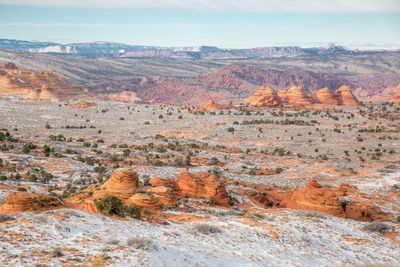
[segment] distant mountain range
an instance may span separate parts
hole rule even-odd
[[[351,50],[341,46],[337,46],[332,44],[327,47],[303,48],[297,46],[275,47],[266,47],[243,49],[227,49],[210,46],[190,47],[164,47],[128,45],[123,43],[105,42],[74,43],[66,44],[51,42],[35,42],[5,39],[0,39],[0,49],[39,53],[51,53],[76,55],[94,57],[112,57],[145,58],[163,57],[168,58],[205,59],[242,59],[257,58],[280,57],[292,57],[304,55],[346,54],[365,53],[368,51]]]

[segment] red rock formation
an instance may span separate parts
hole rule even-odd
[[[111,101],[127,103],[138,103],[142,102],[142,99],[138,97],[138,95],[134,92],[128,91],[124,91],[122,92],[108,95],[107,99]]]
[[[288,100],[289,104],[294,105],[307,105],[312,103],[312,101],[308,95],[306,93],[304,89],[296,86],[293,86],[288,90],[287,95]]]
[[[21,212],[26,212],[42,210],[62,204],[61,201],[55,198],[48,196],[32,193],[26,192],[22,192],[16,192],[8,193],[5,199],[5,203],[0,207],[0,214],[13,214]]]
[[[397,104],[400,104],[400,83],[398,86],[394,88],[393,92],[393,96],[390,100],[390,102]]]
[[[85,193],[80,193],[65,199],[65,204],[67,207],[74,208],[87,212],[96,213],[100,213],[97,209],[96,205],[91,196],[84,192]]]
[[[294,209],[307,210],[329,213],[329,214],[340,217],[344,217],[356,220],[367,221],[390,219],[392,215],[381,211],[381,209],[370,204],[368,200],[361,197],[357,192],[357,187],[346,184],[342,184],[337,187],[323,187],[315,180],[310,180],[308,184],[302,189],[290,191],[281,201],[280,206]],[[346,201],[344,197],[350,197],[351,201]]]
[[[360,105],[360,103],[349,88],[349,87],[342,85],[335,93],[335,97],[338,102],[339,105],[352,106],[356,106]]]
[[[154,210],[162,208],[162,204],[159,198],[150,193],[137,193],[130,197],[127,202],[127,205],[135,205],[143,209],[144,210]]]
[[[72,104],[71,107],[75,109],[84,109],[96,106],[96,103],[95,102],[85,101],[79,101],[79,102]]]
[[[93,197],[95,199],[105,198],[103,197],[110,195],[116,196],[122,200],[126,200],[130,198],[137,191],[139,182],[138,178],[136,174],[132,169],[125,168],[121,168],[114,171],[110,178],[101,186],[100,190],[94,192]]]
[[[150,190],[147,191],[151,193],[157,198],[158,198],[163,206],[173,208],[171,207],[176,207],[178,204],[178,200],[175,195],[172,188],[164,186],[159,186],[148,189]]]
[[[326,87],[324,87],[315,92],[314,95],[315,98],[318,103],[329,105],[337,105],[338,103],[337,99],[334,96],[330,90]]]
[[[279,98],[282,103],[287,103],[288,101],[288,90],[286,89],[280,89],[277,94]]]
[[[18,68],[14,63],[10,62],[4,64],[2,64],[4,65],[0,67],[4,69],[14,70],[18,69]]]
[[[281,101],[277,94],[275,93],[273,89],[267,86],[261,86],[255,93],[245,100],[245,101],[251,105],[259,107],[268,106],[274,106],[278,105],[282,102]]]
[[[18,69],[19,70],[11,69],[4,69],[6,75],[0,75],[0,94],[3,95],[21,96],[30,100],[37,101],[50,101],[54,102],[63,101],[68,101],[74,99],[83,99],[88,98],[87,93],[82,88],[72,85],[61,77],[51,72],[33,72],[28,70]]]
[[[335,190],[335,191],[330,188],[324,188],[320,186],[316,180],[310,180],[308,184],[302,189],[298,190],[294,190],[287,198],[282,201],[281,206],[296,209],[317,211],[324,212],[337,216],[344,216],[344,211],[341,205],[341,203],[338,197],[346,195],[346,189],[340,190]]]
[[[215,111],[225,109],[229,109],[229,106],[224,105],[220,104],[217,103],[211,100],[203,104],[198,105],[195,109],[197,111]]]
[[[168,178],[170,179],[167,179],[159,177],[155,177],[149,180],[149,184],[153,187],[163,186],[168,187],[173,189],[177,187],[176,186],[175,180]]]
[[[219,204],[227,204],[229,198],[223,181],[216,176],[207,172],[201,172],[194,174],[185,171],[180,173],[176,179],[177,188],[179,195],[184,196],[182,197],[197,198],[213,199]]]

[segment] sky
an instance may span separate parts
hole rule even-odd
[[[332,43],[358,48],[368,47],[385,48],[400,48],[400,0],[158,0],[33,0],[0,0],[0,38],[40,41],[53,41],[63,43],[101,41],[110,41],[136,45],[169,46],[192,46],[209,45],[228,48],[247,48],[251,47],[297,45],[305,47],[326,45]]]

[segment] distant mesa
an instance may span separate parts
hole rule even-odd
[[[108,95],[107,99],[111,101],[127,103],[139,103],[143,102],[141,98],[134,92],[128,91],[124,91],[122,92]]]
[[[293,106],[305,106],[313,104],[335,105],[354,106],[360,105],[360,103],[347,86],[341,86],[334,95],[327,87],[317,90],[312,96],[308,95],[304,89],[298,86],[292,86],[289,90],[285,89],[280,89],[277,93],[271,88],[267,86],[261,86],[256,92],[244,101],[248,103],[252,106],[260,107],[267,106],[276,106],[286,104]]]

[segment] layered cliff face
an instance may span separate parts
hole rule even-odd
[[[26,212],[42,210],[60,205],[61,201],[55,198],[34,193],[24,192],[14,192],[8,193],[5,199],[5,203],[0,207],[0,214],[13,214],[21,212]]]
[[[276,93],[273,89],[267,86],[261,86],[255,93],[245,100],[245,101],[251,105],[260,107],[267,106],[276,106],[282,103],[280,99]]]
[[[357,106],[361,104],[353,94],[349,87],[342,85],[335,93],[335,97],[338,102],[339,105],[352,106]]]
[[[8,68],[1,71],[0,74],[0,95],[15,96],[21,96],[32,101],[44,101],[51,102],[66,101],[74,99],[84,99],[89,97],[82,88],[72,85],[59,76],[51,72],[35,72],[27,70],[13,68],[10,65]]]
[[[338,103],[338,101],[337,100],[329,89],[330,88],[324,87],[315,92],[314,95],[315,98],[318,103],[329,105],[337,105]]]

